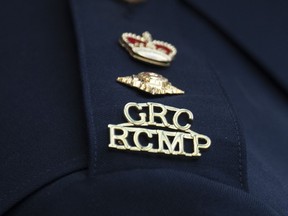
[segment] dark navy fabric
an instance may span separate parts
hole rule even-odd
[[[288,136],[287,132],[288,124],[287,91],[285,91],[287,79],[283,78],[288,74],[280,71],[286,69],[286,62],[277,57],[280,52],[282,56],[287,55],[287,51],[279,49],[276,54],[272,47],[277,47],[285,46],[286,40],[288,36],[285,32],[285,28],[281,27],[288,19],[280,18],[277,15],[267,17],[259,14],[268,14],[272,11],[270,7],[266,7],[269,2],[257,2],[259,6],[256,11],[255,1],[251,2],[240,1],[232,5],[228,2],[222,2],[220,6],[216,7],[215,3],[207,4],[203,4],[199,1],[186,1],[190,9],[194,12],[198,14],[200,19],[209,26],[211,31],[209,33],[203,34],[199,31],[193,33],[199,40],[195,40],[194,47],[198,49],[205,50],[205,54],[213,66],[217,71],[238,114],[238,117],[243,127],[247,152],[247,167],[249,190],[250,193],[267,202],[284,212],[288,212],[287,194],[288,182],[287,154]],[[262,30],[257,44],[252,36],[255,29],[248,28],[252,24],[256,26],[261,26]],[[230,19],[224,19],[224,13],[230,13],[229,9],[237,11],[236,7],[237,5],[239,15],[232,16],[229,15]],[[272,69],[266,65],[278,61],[281,65],[280,70]],[[280,2],[270,5],[274,11],[285,2]],[[248,23],[247,17],[252,17],[254,11],[257,16]],[[258,51],[259,57],[255,58],[252,56]],[[258,48],[259,43],[264,51],[260,52]],[[279,8],[280,17],[288,14],[281,14],[282,9]],[[271,17],[270,22],[262,22]],[[286,34],[282,41],[278,38]],[[279,33],[271,32],[270,29],[280,32]],[[246,16],[239,16],[245,12]],[[263,188],[269,188],[269,190],[263,190]],[[278,75],[284,76],[280,79]]]
[[[166,1],[165,6],[157,2],[145,4],[138,8],[127,19],[123,14],[128,10],[125,5],[116,4],[112,1],[89,1],[73,1],[73,10],[76,28],[78,35],[81,64],[81,71],[83,75],[83,80],[90,133],[90,149],[92,168],[92,175],[102,173],[143,168],[157,169],[162,168],[195,173],[220,182],[240,188],[245,188],[246,181],[245,172],[245,157],[241,132],[234,113],[222,90],[215,73],[210,67],[209,63],[195,51],[191,50],[190,40],[186,40],[178,35],[184,35],[187,30],[183,25],[187,25],[182,16],[177,16],[182,10],[181,4],[174,1]],[[176,107],[190,109],[194,114],[194,119],[191,130],[207,135],[214,141],[210,150],[206,152],[204,156],[197,160],[189,158],[173,158],[163,155],[112,151],[107,148],[109,138],[107,124],[124,123],[123,106],[130,101],[141,103],[150,101]],[[160,97],[148,96],[119,84],[115,80],[117,76],[130,75],[143,71],[160,71],[159,68],[148,66],[134,62],[116,42],[121,32],[141,32],[142,28],[155,33],[154,38],[162,38],[157,29],[161,29],[162,37],[174,44],[179,50],[177,59],[171,67],[161,70],[162,74],[168,78],[173,83],[186,91],[185,95],[170,97]],[[177,26],[177,30],[163,29],[166,23]],[[161,8],[163,19],[155,20]],[[145,16],[146,11],[150,11],[149,17]],[[175,15],[170,14],[173,7]],[[109,8],[110,13],[106,12],[105,8]],[[108,19],[113,13],[113,19]]]
[[[137,215],[143,216],[150,215],[190,215],[213,216],[225,215],[248,216],[264,216],[283,215],[241,190],[225,185],[210,180],[194,174],[180,171],[163,169],[140,169],[131,171],[129,170],[103,174],[87,180],[87,173],[83,172],[73,174],[60,181],[54,183],[45,188],[39,193],[31,197],[24,203],[11,211],[9,215],[17,216],[24,215],[40,215],[47,216],[54,215],[58,216],[63,215],[130,215],[128,216]]]
[[[237,48],[243,52],[261,68],[261,73],[271,79],[271,82],[277,84],[277,88],[283,90],[287,95],[288,91],[288,74],[287,72],[288,64],[287,60],[288,56],[287,50],[288,46],[288,38],[287,21],[288,17],[287,12],[288,3],[285,1],[274,1],[276,2],[259,0],[247,1],[235,1],[223,0],[219,1],[203,0],[184,0],[193,7],[193,9],[200,12],[220,29],[225,32],[226,38],[232,39]]]
[[[77,54],[72,22],[69,16],[70,12],[66,2],[48,1],[31,1],[13,1],[1,2],[0,13],[0,118],[0,214],[33,192],[51,182],[76,170],[87,168],[87,140],[86,127]]]
[[[288,117],[286,60],[287,54],[287,30],[283,27],[288,20],[283,2],[259,1],[227,1],[169,0],[147,1],[142,4],[130,5],[121,1],[107,0],[36,1],[31,0],[23,2],[15,0],[1,4],[0,11],[0,102],[0,214],[17,216],[30,215],[190,215],[288,215],[288,157]],[[210,136],[213,145],[199,159],[135,152],[124,152],[108,149],[109,137],[107,124],[124,123],[123,106],[130,101],[143,103],[150,101],[191,110],[194,115],[192,130]],[[118,43],[119,36],[124,32],[142,33],[149,30],[154,38],[172,43],[179,51],[170,68],[161,68],[134,61]],[[184,95],[153,97],[117,83],[116,77],[134,74],[142,71],[151,71],[163,74],[176,86],[186,91]]]

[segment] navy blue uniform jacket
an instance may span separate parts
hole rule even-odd
[[[149,0],[141,4],[128,4],[118,0],[25,0],[9,0],[0,2],[0,215],[54,215],[198,215],[204,216],[233,215],[288,215],[288,99],[288,26],[287,1],[251,0]],[[211,137],[212,145],[199,159],[137,152],[113,151],[108,148],[109,136],[107,125],[124,122],[123,107],[128,102],[145,103],[149,101],[191,110],[194,114],[193,129]],[[175,61],[167,69],[134,61],[117,42],[122,32],[131,32],[139,34],[148,30],[155,39],[166,41],[174,45],[178,51]],[[185,95],[154,97],[115,82],[117,77],[135,74],[143,71],[152,71],[164,75],[176,86],[186,91]]]

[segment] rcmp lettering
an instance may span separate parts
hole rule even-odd
[[[110,133],[110,140],[109,147],[121,150],[142,151],[153,153],[161,153],[175,155],[182,155],[192,157],[197,157],[201,156],[200,150],[209,148],[211,144],[211,141],[209,137],[195,132],[190,129],[193,118],[192,112],[186,109],[181,109],[156,103],[149,102],[147,103],[140,103],[130,102],[125,105],[124,110],[124,114],[128,122],[116,125],[110,124],[108,126]],[[155,129],[149,128],[144,128],[147,126],[155,127]],[[165,128],[168,130],[163,130],[160,128]]]

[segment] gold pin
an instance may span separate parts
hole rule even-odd
[[[138,60],[148,63],[161,66],[169,66],[171,62],[175,56],[177,52],[176,48],[172,45],[166,42],[161,41],[157,40],[152,40],[152,35],[148,32],[143,32],[142,36],[131,33],[123,33],[119,41],[122,46],[127,50],[132,57]]]
[[[193,119],[193,115],[191,111],[187,109],[168,106],[158,103],[146,102],[148,103],[142,103],[128,102],[124,108],[124,114],[127,120],[127,122],[115,125],[110,123],[108,126],[110,134],[110,139],[109,148],[112,148],[120,150],[141,151],[152,153],[156,153],[174,155],[179,155],[191,157],[201,157],[201,149],[207,149],[211,146],[211,141],[209,137],[205,135],[197,133],[191,130],[191,123]],[[140,139],[140,137],[144,138],[146,139]],[[149,126],[153,126],[150,129]]]
[[[118,77],[117,80],[119,82],[127,85],[141,90],[151,94],[154,95],[176,94],[184,94],[185,92],[173,86],[168,80],[168,79],[159,74],[152,72],[141,72],[136,75],[122,77]]]

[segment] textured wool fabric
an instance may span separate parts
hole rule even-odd
[[[116,4],[112,1],[103,2],[89,1],[74,1],[73,10],[79,45],[82,72],[90,133],[90,150],[92,165],[92,175],[102,173],[127,169],[149,168],[154,169],[160,168],[181,170],[196,173],[211,179],[244,189],[245,177],[243,161],[245,156],[239,127],[234,113],[222,90],[215,73],[201,56],[194,51],[186,48],[191,47],[189,40],[177,37],[186,33],[187,29],[177,25],[177,31],[170,29],[178,23],[184,23],[181,16],[177,17],[177,9],[181,6],[173,1],[167,1],[165,5],[157,3],[146,4],[139,8],[127,19],[123,14],[128,9],[123,5]],[[198,161],[188,157],[179,158],[163,155],[112,151],[106,147],[109,142],[107,126],[110,123],[116,124],[124,122],[123,110],[124,104],[131,102],[155,102],[175,107],[190,109],[194,114],[194,120],[192,124],[192,130],[208,135],[213,141],[211,148]],[[120,33],[128,31],[141,32],[142,28],[156,33],[154,38],[162,38],[157,33],[157,29],[161,29],[162,35],[178,47],[179,51],[177,58],[171,67],[161,70],[162,74],[166,76],[171,82],[185,90],[187,94],[176,96],[148,96],[138,91],[134,91],[129,88],[115,82],[116,76],[129,75],[143,71],[158,71],[158,68],[132,62],[127,53],[116,43]],[[160,5],[162,15],[165,19],[154,20]],[[171,27],[167,28],[166,32],[162,30],[167,22],[171,23]],[[145,11],[150,11],[150,17],[145,16]],[[172,7],[176,15],[170,15]],[[106,13],[105,8],[109,8],[110,14]],[[113,14],[113,19],[108,18]]]
[[[33,0],[25,2],[17,1],[1,2],[0,39],[0,105],[0,149],[0,214],[38,189],[51,182],[76,170],[87,168],[87,137],[80,78],[74,33],[73,34],[72,22],[69,16],[69,9],[64,1],[48,1],[38,2]]]
[[[287,14],[283,12],[288,3],[280,2],[239,0],[239,1],[158,0],[132,5],[117,0],[23,1],[14,0],[1,4],[0,11],[0,120],[0,215],[146,215],[288,215],[288,179],[287,165],[288,139],[288,118],[286,61],[288,32],[283,27],[288,19]],[[139,152],[119,151],[108,148],[109,140],[108,124],[126,123],[123,112],[124,105],[129,102],[143,103],[155,102],[192,111],[194,116],[191,130],[211,137],[212,146],[197,159],[187,157]],[[178,52],[170,67],[162,68],[135,61],[117,42],[122,32],[131,32],[139,34],[148,30],[154,39],[163,40],[175,45]],[[136,74],[143,71],[152,71],[163,75],[176,86],[186,91],[184,95],[170,96],[151,96],[116,82],[116,77]]]

